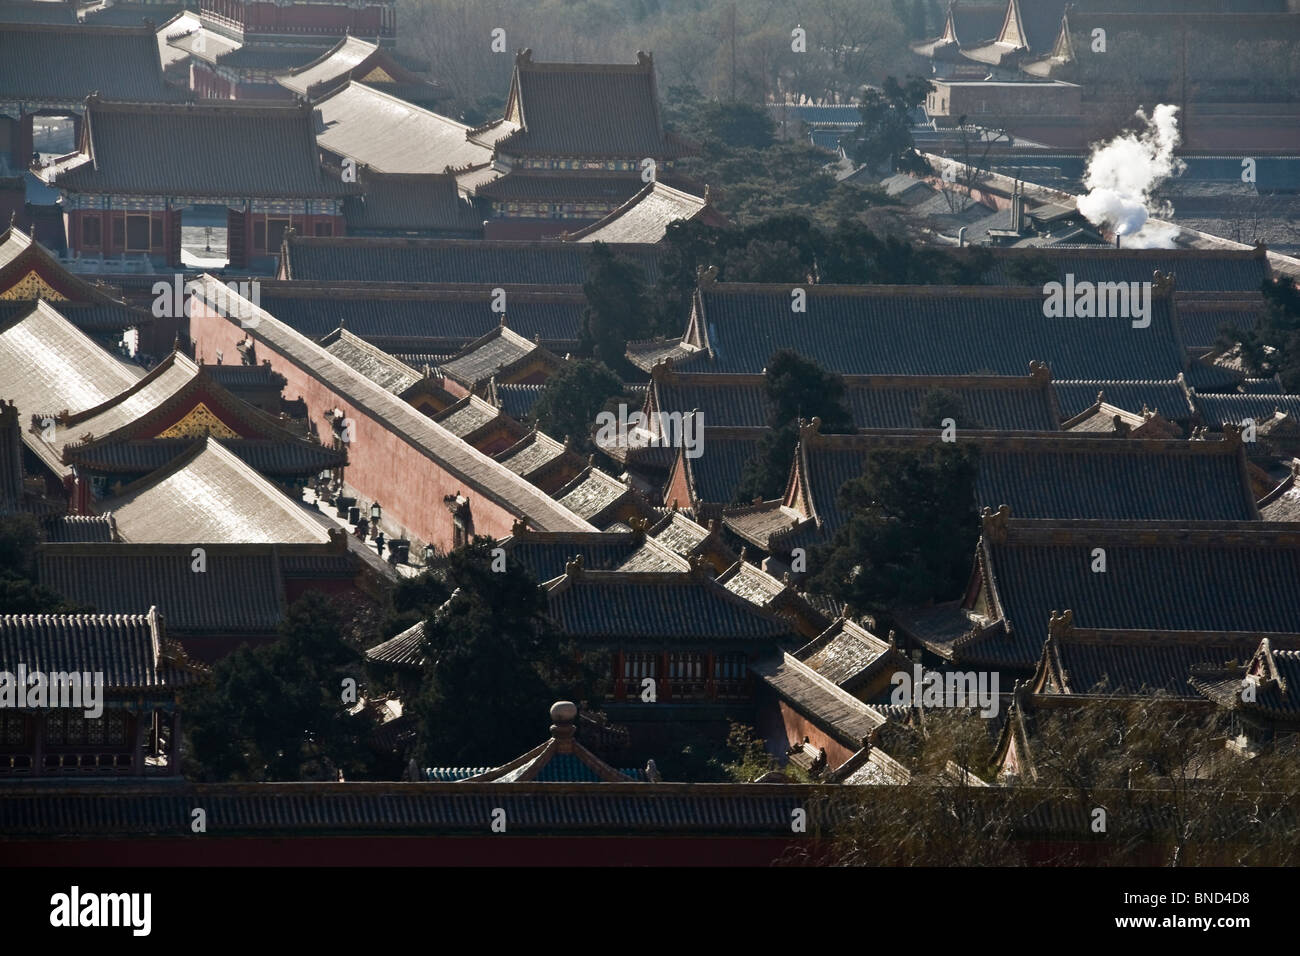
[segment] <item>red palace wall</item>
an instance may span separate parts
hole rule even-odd
[[[333,433],[324,413],[337,407],[355,423],[344,480],[365,506],[377,500],[382,506],[384,533],[404,532],[404,536],[448,551],[455,546],[455,528],[444,497],[460,494],[469,500],[474,532],[502,539],[511,534],[515,515],[484,496],[461,479],[449,473],[412,444],[344,398],[330,386],[258,337],[255,330],[241,329],[238,319],[226,319],[197,304],[189,320],[196,361],[216,363],[219,350],[226,365],[242,360],[237,345],[252,332],[258,363],[266,361],[288,381],[282,395],[288,400],[304,399],[310,420],[323,440]]]
[[[120,210],[70,210],[65,216],[68,246],[86,256],[116,257],[124,252],[130,256],[144,254],[155,256],[167,256],[169,247],[180,247],[175,235],[181,224],[181,212],[177,210],[146,213],[127,213]],[[149,217],[149,244],[147,248],[139,247],[127,248],[127,215]],[[94,242],[96,230],[86,222],[98,220],[98,242]]]
[[[190,87],[198,98],[206,98],[227,100],[234,98],[232,85],[225,79],[221,77],[211,70],[206,63],[196,62],[191,65]]]
[[[838,767],[850,758],[855,751],[844,746],[809,721],[783,701],[779,701],[779,708],[788,739],[791,743],[802,742],[806,736],[810,745],[826,749],[828,767],[832,769]]]

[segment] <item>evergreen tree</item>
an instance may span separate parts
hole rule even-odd
[[[653,313],[650,308],[640,267],[617,256],[605,243],[592,243],[588,281],[583,285],[588,307],[584,311],[580,350],[589,354],[617,374],[630,377],[636,372],[626,358],[627,342],[631,339],[648,337],[652,329]]]
[[[956,597],[966,581],[979,530],[975,491],[979,457],[973,447],[937,442],[920,450],[879,450],[867,455],[862,476],[846,483],[839,492],[839,507],[849,518],[828,543],[817,549],[810,566],[818,570],[810,583],[813,590],[849,604],[855,612],[880,611],[899,605],[914,605]]]
[[[210,680],[187,696],[185,728],[191,742],[192,772],[202,779],[220,781],[334,780],[341,769],[349,776],[364,772],[370,756],[366,744],[375,723],[367,712],[350,713],[364,692],[361,655],[344,641],[340,616],[323,595],[311,591],[288,608],[276,641],[253,648],[245,644],[215,665]],[[345,695],[345,681],[355,681],[356,696]]]
[[[598,657],[579,662],[576,649],[560,635],[546,616],[546,596],[522,564],[506,561],[503,570],[493,570],[493,539],[478,537],[470,544],[447,555],[439,572],[454,594],[425,624],[425,671],[419,696],[408,705],[417,722],[419,755],[424,765],[496,765],[526,752],[539,742],[537,719],[557,699],[587,700],[594,693]]]
[[[567,437],[571,438],[576,449],[588,451],[595,450],[591,434],[598,414],[614,398],[623,397],[623,385],[618,376],[596,360],[581,360],[567,365],[547,381],[531,415],[540,429],[553,438],[562,441]]]
[[[855,430],[852,416],[844,403],[845,386],[842,377],[827,372],[815,363],[790,350],[779,350],[771,356],[765,374],[765,391],[770,407],[768,424],[772,430],[763,437],[754,457],[745,465],[734,499],[743,504],[756,499],[769,500],[779,496],[785,489],[798,440],[800,419],[820,418],[820,431],[826,434],[849,433]]]

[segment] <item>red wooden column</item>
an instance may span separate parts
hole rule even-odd
[[[33,114],[25,114],[20,117],[15,156],[15,163],[21,169],[28,169],[33,157],[34,143]]]
[[[182,232],[182,211],[178,209],[167,209],[163,215],[163,225],[165,257],[168,265],[179,268],[182,264]]]

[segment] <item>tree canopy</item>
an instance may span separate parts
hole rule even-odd
[[[68,602],[57,593],[37,582],[36,565],[37,546],[46,537],[39,521],[32,515],[23,513],[0,516],[0,613],[16,614],[88,612],[92,609]]]
[[[844,402],[845,386],[842,377],[824,370],[816,363],[790,350],[782,349],[772,355],[765,371],[765,392],[770,407],[768,424],[772,430],[762,438],[755,455],[745,466],[734,499],[738,503],[756,499],[769,500],[781,495],[786,485],[799,435],[799,421],[820,418],[822,432],[827,434],[848,433],[855,430],[852,416]]]
[[[425,669],[419,695],[407,704],[417,723],[419,758],[424,766],[500,764],[525,752],[539,743],[538,717],[557,699],[589,700],[594,694],[596,673],[591,660],[579,661],[576,651],[545,617],[546,596],[524,566],[493,554],[495,541],[477,536],[470,544],[447,555],[437,572],[453,595],[427,620],[425,628]]]
[[[1226,327],[1220,331],[1219,345],[1226,348],[1239,347],[1242,359],[1251,375],[1259,376],[1279,375],[1286,392],[1300,392],[1300,290],[1292,281],[1284,280],[1264,283],[1265,309],[1255,329],[1250,331]]]
[[[881,88],[864,90],[860,107],[863,123],[841,141],[843,148],[856,161],[876,170],[927,172],[927,168],[916,152],[911,130],[910,111],[923,103],[932,88],[928,80],[914,76],[900,84],[894,76],[887,76]]]
[[[838,493],[840,508],[850,517],[827,544],[818,548],[810,560],[810,568],[816,569],[809,587],[850,605],[856,612],[881,611],[898,605],[916,605],[955,597],[966,582],[979,529],[975,490],[979,455],[973,446],[936,442],[921,449],[892,449],[872,451],[866,458],[862,475],[845,483]]]
[[[351,712],[365,690],[360,652],[344,641],[342,616],[323,595],[310,591],[288,608],[276,641],[253,648],[246,644],[214,665],[209,681],[187,694],[184,728],[191,742],[189,773],[209,781],[261,781],[334,780],[341,769],[348,777],[364,773],[371,756],[366,744],[375,724],[368,711]],[[355,682],[349,695],[347,681]]]
[[[575,449],[593,451],[591,431],[597,415],[612,399],[623,396],[623,385],[620,379],[602,363],[594,360],[585,359],[568,364],[546,382],[531,415],[539,428],[551,437],[561,441],[570,438]]]

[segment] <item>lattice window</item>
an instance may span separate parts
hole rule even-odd
[[[671,681],[701,681],[705,672],[705,660],[702,654],[674,652],[669,655],[669,676]]]
[[[639,681],[646,677],[657,678],[658,674],[658,656],[653,653],[629,653],[624,655],[624,668],[623,679],[629,681]]]
[[[715,657],[715,680],[744,680],[746,670],[745,654],[723,654]]]
[[[26,719],[22,714],[14,713],[0,714],[0,723],[3,727],[3,739],[5,744],[12,745],[20,745],[24,743],[26,736]]]
[[[124,712],[119,710],[111,710],[106,712],[103,719],[106,725],[107,742],[119,744],[126,742],[127,731],[126,716]]]
[[[65,743],[70,744],[82,744],[86,742],[88,721],[80,711],[71,711],[66,716],[66,728]]]

